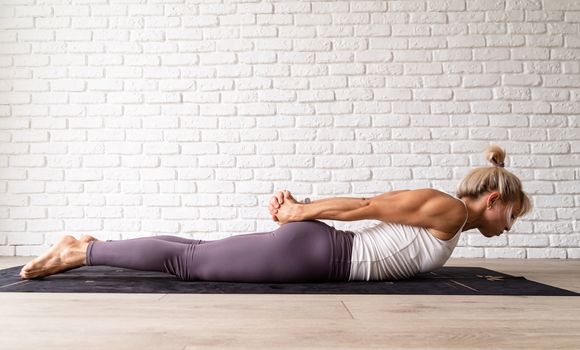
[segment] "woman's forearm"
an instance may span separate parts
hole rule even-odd
[[[296,221],[323,219],[334,220],[343,220],[348,221],[349,216],[348,212],[352,212],[369,205],[370,201],[366,198],[358,198],[337,197],[333,198],[329,198],[317,200],[307,204],[301,204],[297,216]]]

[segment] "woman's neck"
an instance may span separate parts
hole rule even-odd
[[[481,216],[485,207],[485,203],[480,200],[469,198],[471,197],[463,197],[459,199],[465,203],[468,212],[468,216],[467,221],[462,230],[465,231],[473,229],[478,227]]]

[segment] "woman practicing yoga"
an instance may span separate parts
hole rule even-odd
[[[233,236],[221,240],[205,241],[188,239],[172,236],[160,236],[104,242],[87,235],[78,240],[69,235],[65,236],[44,254],[25,265],[20,272],[22,278],[38,278],[84,266],[102,265],[141,270],[170,273],[183,280],[277,283],[403,279],[441,267],[450,256],[458,241],[461,232],[476,228],[486,237],[498,236],[511,228],[515,220],[531,211],[531,204],[518,178],[504,168],[505,151],[494,144],[486,150],[486,156],[493,166],[474,169],[466,175],[459,185],[456,197],[434,189],[405,190],[389,192],[370,198],[329,198],[301,204],[287,191],[278,192],[269,203],[270,214],[281,226],[274,231]],[[366,228],[349,231],[338,230],[316,219],[349,221],[360,220],[377,220],[382,222]]]

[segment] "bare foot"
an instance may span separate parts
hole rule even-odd
[[[60,241],[53,245],[47,252],[28,263],[23,267],[20,273],[21,277],[26,279],[43,277],[61,272],[66,271],[86,265],[86,250],[88,246],[88,242],[84,242],[76,239],[72,236],[68,235],[63,237]]]

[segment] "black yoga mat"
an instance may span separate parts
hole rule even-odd
[[[99,266],[85,267],[38,279],[22,280],[18,274],[21,267],[0,270],[0,292],[81,293],[137,293],[224,294],[399,294],[422,295],[514,295],[537,296],[576,296],[580,294],[570,291],[531,281],[523,277],[517,277],[478,267],[444,267],[429,273],[420,274],[411,279],[396,281],[358,282],[292,283],[283,284],[271,283],[244,283],[189,281],[183,281],[169,274],[139,271],[120,268]]]

